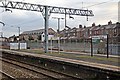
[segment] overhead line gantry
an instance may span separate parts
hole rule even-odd
[[[44,18],[45,22],[45,53],[49,52],[48,51],[48,29],[49,23],[48,25],[49,21],[49,18],[51,14],[52,13],[65,14],[65,18],[67,14],[70,15],[86,16],[88,17],[89,16],[94,16],[93,12],[91,11],[93,10],[86,10],[80,9],[68,8],[60,7],[50,6],[44,5],[34,4],[22,2],[8,1],[4,0],[6,1],[1,1],[0,3],[0,7],[7,9],[11,8],[12,9],[17,9],[21,10],[34,11],[41,12]],[[65,26],[66,28],[66,25]]]

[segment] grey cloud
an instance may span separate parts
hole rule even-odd
[[[20,13],[17,13],[18,10],[13,10],[13,13],[3,13],[3,21],[7,24],[9,24],[4,29],[4,33],[7,37],[8,34],[8,36],[12,35],[16,33],[17,35],[17,29],[15,28],[9,28],[10,25],[14,25],[22,27],[21,28],[21,32],[28,30],[30,30],[44,28],[44,20],[42,15],[41,14],[41,13],[25,11],[20,11]],[[115,9],[111,10],[109,10],[112,5],[114,5],[113,3],[109,4],[111,3],[106,3],[104,4],[98,5],[93,7],[87,8],[92,10],[93,10],[93,11],[95,15],[94,17],[89,17],[89,21],[86,21],[86,17],[76,16],[72,16],[76,18],[74,20],[68,19],[67,20],[67,25],[71,27],[78,27],[79,24],[90,26],[94,21],[97,24],[107,24],[107,23],[111,18],[115,22],[117,17],[115,11],[116,11]],[[75,0],[77,1],[69,0],[64,0],[63,4],[61,4],[55,3],[50,5],[53,5],[63,7],[80,8],[82,7],[82,1],[83,3],[84,1],[83,6],[83,7],[86,6],[92,5],[98,3],[102,1],[100,0],[99,2],[95,0]],[[55,29],[56,31],[57,27],[57,20],[49,19],[49,27],[51,27]],[[65,28],[64,27],[64,20],[62,20],[61,23],[61,29]],[[26,2],[29,2],[29,0],[26,0]],[[52,14],[51,17],[55,15],[53,14]],[[103,1],[108,1],[106,0],[101,0]],[[46,2],[44,1],[42,4],[43,4]],[[15,13],[17,15],[12,15]],[[62,14],[61,17],[64,17]],[[114,0],[116,1],[118,0]]]

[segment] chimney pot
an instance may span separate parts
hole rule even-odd
[[[99,27],[101,27],[100,23],[98,26]]]
[[[86,28],[86,26],[83,27]]]

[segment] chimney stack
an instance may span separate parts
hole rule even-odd
[[[86,28],[86,26],[83,27]]]
[[[99,27],[101,27],[100,23],[98,26]]]
[[[95,27],[95,23],[94,24],[93,22],[92,27]]]
[[[82,28],[82,25],[79,25],[79,28]]]
[[[112,23],[111,19],[108,23],[108,25],[111,25]]]
[[[116,26],[120,28],[120,23],[118,22],[117,21]]]

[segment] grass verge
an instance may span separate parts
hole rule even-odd
[[[30,49],[28,50],[22,50],[20,51],[32,53],[42,54],[52,56],[61,57],[66,58],[79,59],[85,59],[92,60],[105,61],[118,63],[118,58],[110,58],[112,57],[109,58],[96,56],[90,57],[92,56],[86,55],[78,55],[65,53],[61,52],[62,53],[55,52],[51,52],[53,53],[49,52],[46,54],[45,54],[43,50],[33,49],[32,50]]]

